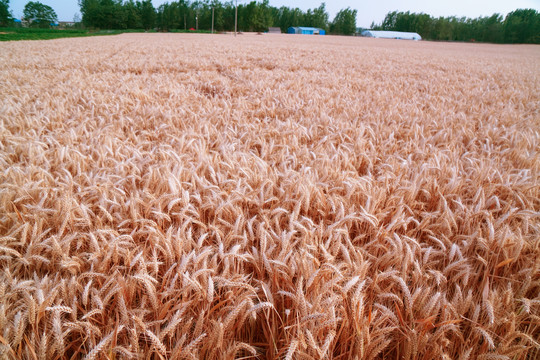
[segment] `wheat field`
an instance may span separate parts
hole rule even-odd
[[[336,37],[265,35],[126,34],[121,36],[0,43],[0,359],[536,359],[540,354],[540,46],[435,43]]]

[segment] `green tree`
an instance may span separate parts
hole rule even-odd
[[[348,8],[340,10],[334,19],[331,25],[331,32],[335,34],[348,35],[353,35],[356,31],[356,24],[357,10],[352,10],[349,6]]]
[[[127,0],[123,5],[124,20],[125,28],[130,29],[141,29],[143,28],[140,11],[138,2],[137,4],[132,0]]]
[[[82,15],[83,22],[86,27],[106,29],[121,29],[126,28],[127,16],[124,10],[122,0],[79,0],[79,4]]]
[[[143,0],[142,2],[138,3],[138,4],[142,26],[145,30],[148,30],[154,27],[156,18],[156,13],[155,9],[152,4],[151,0]]]
[[[482,24],[482,32],[483,32],[482,36],[481,41],[485,42],[498,43],[502,43],[504,40],[503,17],[499,14],[494,14],[490,17],[481,18]]]
[[[12,18],[11,14],[9,10],[9,0],[0,0],[0,26],[3,27],[7,26],[12,22]]]
[[[162,30],[169,30],[175,28],[179,28],[179,22],[175,21],[179,17],[175,12],[175,8],[174,4],[164,3],[158,7],[157,11],[157,15],[156,19],[157,27]]]
[[[49,27],[51,23],[56,22],[58,18],[56,12],[49,6],[41,3],[37,1],[29,1],[25,6],[23,12],[24,18],[30,22],[32,26]]]
[[[156,22],[157,27],[162,30],[181,29],[187,29],[195,26],[189,6],[189,2],[182,0],[181,0],[170,3],[165,3],[159,6],[157,11]]]
[[[99,16],[98,14],[100,5],[98,0],[78,0],[78,2],[82,16],[82,23],[87,27],[97,27],[96,22],[97,24]]]
[[[303,22],[304,14],[299,8],[291,8],[283,6],[279,8],[276,23],[281,29],[285,33],[289,27],[296,26],[304,26]]]
[[[540,43],[540,13],[533,9],[518,9],[508,14],[504,21],[504,40],[508,43]]]
[[[223,5],[217,0],[213,0],[211,4],[211,5],[214,10],[214,30],[217,31],[221,31],[225,30],[226,23],[225,16],[225,10]]]
[[[254,31],[261,32],[266,31],[272,22],[270,8],[268,4],[268,0],[265,0],[261,2],[252,1],[246,5],[238,5],[238,26],[239,30],[244,31]]]
[[[312,12],[312,22],[311,26],[318,28],[325,29],[323,30],[328,30],[329,20],[329,16],[327,12],[326,11],[325,3],[323,1],[319,7],[314,9]]]
[[[418,33],[423,37],[424,35],[421,34],[429,34],[433,25],[433,19],[427,14],[421,13],[417,15],[415,25],[414,31]]]
[[[396,30],[396,24],[398,15],[398,11],[388,12],[384,19],[381,25],[382,30],[392,31]]]
[[[264,0],[261,2],[256,4],[255,7],[251,24],[253,30],[257,32],[261,32],[268,31],[268,29],[271,24],[272,19],[270,13],[269,2],[268,0]]]
[[[454,41],[476,41],[498,43],[540,43],[540,13],[533,9],[518,9],[508,14],[505,20],[499,13],[488,17],[470,18],[463,17],[459,18],[454,16],[434,18],[426,14],[419,14],[393,11],[388,13],[380,25],[372,23],[371,29],[402,31],[413,31],[419,33],[424,39]]]

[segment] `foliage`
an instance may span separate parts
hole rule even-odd
[[[83,25],[90,28],[111,29],[122,29],[126,28],[127,20],[127,15],[126,8],[129,7],[129,1],[125,9],[121,1],[122,0],[79,0],[79,4],[82,16]]]
[[[155,9],[152,4],[151,0],[144,0],[141,2],[137,2],[137,5],[141,18],[142,27],[146,30],[148,30],[154,27],[155,21],[156,16]]]
[[[12,17],[10,12],[9,9],[9,0],[0,0],[0,27],[5,27],[9,25],[12,21]]]
[[[540,43],[540,15],[535,9],[519,9],[510,13],[504,18],[499,13],[488,17],[470,18],[444,17],[434,18],[429,15],[421,13],[400,12],[394,11],[387,14],[380,25],[372,24],[372,29],[413,32],[419,33],[424,39],[435,40],[464,41],[473,41],[499,43]]]
[[[504,23],[502,26],[504,30],[504,41],[510,43],[531,43],[540,44],[540,13],[533,9],[518,9],[508,14],[505,19]]]
[[[279,8],[271,8],[271,10],[273,21],[272,26],[279,26],[283,32],[286,32],[289,27],[296,26],[306,26],[320,28],[328,31],[329,27],[329,15],[326,9],[326,5],[324,2],[317,8],[313,9],[309,9],[305,12],[298,8],[291,8],[283,6]]]
[[[238,5],[238,22],[239,28],[245,31],[253,31],[260,32],[267,31],[272,22],[272,20],[270,16],[268,0],[265,0],[259,3],[252,1],[246,5]]]
[[[287,31],[288,27],[295,26],[301,26],[305,24],[307,25],[307,22],[305,18],[307,16],[298,8],[290,8],[283,6],[276,12],[275,19],[276,22],[275,25],[279,26],[283,32]]]
[[[192,11],[188,6],[187,2],[182,0],[169,3],[164,3],[158,7],[157,12],[156,24],[158,28],[163,30],[182,29],[186,30],[192,27],[195,27],[194,19],[191,15]]]
[[[357,10],[353,10],[349,7],[340,11],[339,11],[331,25],[330,31],[335,34],[346,35],[353,35],[356,31],[356,22]]]
[[[203,30],[210,30],[212,26],[212,9],[214,13],[214,30],[219,31],[230,31],[234,30],[235,12],[235,5],[233,1],[223,2],[216,0],[204,0],[198,1],[180,0],[164,3],[154,10],[150,0],[141,1],[127,0],[79,0],[83,23],[90,28],[117,29],[149,29],[154,27],[166,31],[196,28],[198,18],[198,29]],[[324,2],[316,9],[310,9],[305,12],[297,8],[282,7],[278,8],[269,5],[269,0],[261,0],[238,5],[238,29],[242,31],[253,31],[260,32],[267,31],[270,26],[278,26],[285,32],[289,26],[311,26],[329,30],[329,16]]]
[[[131,29],[135,29],[142,28],[142,14],[140,13],[136,3],[132,0],[129,0],[124,3],[123,10],[124,20],[125,24],[125,28]]]
[[[23,12],[24,18],[31,23],[31,26],[44,27],[49,27],[53,23],[57,22],[58,18],[56,13],[53,8],[47,5],[43,4],[38,1],[29,1],[25,6]]]
[[[94,36],[99,35],[111,35],[120,34],[120,31],[109,31],[91,32],[87,30],[75,29],[66,29],[62,30],[45,28],[25,28],[18,27],[16,28],[6,28],[2,29],[2,33],[0,35],[0,41],[34,40],[47,40],[61,38]]]
[[[304,16],[304,26],[308,26],[328,30],[329,26],[329,16],[326,10],[326,4],[322,3],[319,7],[312,10],[308,9]]]
[[[234,1],[204,0],[193,1],[187,0],[179,0],[164,3],[155,9],[150,0],[79,0],[83,24],[89,29],[151,29],[156,28],[162,31],[185,30],[196,28],[209,31],[212,27],[212,10],[214,13],[214,31],[234,31],[236,3]],[[399,12],[394,11],[387,14],[381,24],[372,23],[371,29],[417,32],[425,39],[433,40],[525,43],[540,43],[540,24],[538,11],[531,9],[513,11],[504,18],[500,14],[472,19],[464,17],[442,17],[436,18],[424,13]],[[249,32],[264,32],[270,27],[280,27],[283,33],[291,26],[309,26],[323,29],[334,34],[351,35],[357,32],[356,23],[357,10],[349,8],[340,10],[331,23],[324,1],[319,7],[305,11],[298,8],[283,6],[279,8],[270,6],[268,0],[252,1],[238,5],[238,30]]]

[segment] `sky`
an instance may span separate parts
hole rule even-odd
[[[367,28],[372,22],[381,23],[387,13],[396,10],[400,11],[423,12],[436,17],[445,16],[471,17],[488,16],[497,13],[505,15],[509,12],[519,8],[532,8],[540,11],[540,0],[355,0],[325,0],[326,8],[331,21],[339,10],[349,7],[358,11],[357,20],[357,26]],[[73,21],[74,15],[79,12],[78,0],[34,0],[50,6],[55,10],[60,21]],[[291,1],[269,0],[270,5],[278,7],[282,6],[297,7],[305,11],[319,6],[324,0],[303,0]],[[18,18],[22,16],[24,5],[30,0],[10,0],[10,9],[14,17]],[[151,0],[156,8],[168,0]],[[251,0],[239,0],[238,3],[247,3]]]

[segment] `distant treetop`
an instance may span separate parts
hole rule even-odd
[[[48,27],[52,23],[56,23],[58,19],[56,12],[49,6],[41,3],[37,1],[29,1],[25,6],[23,11],[23,15],[26,20],[29,21],[32,26],[44,27]]]
[[[499,14],[494,14],[488,17],[471,18],[443,17],[435,18],[423,13],[398,12],[394,11],[387,14],[381,24],[372,24],[372,30],[384,30],[414,32],[419,33],[424,39],[433,40],[462,41],[473,41],[499,43],[540,43],[540,13],[533,9],[519,9],[510,13],[505,17]]]

